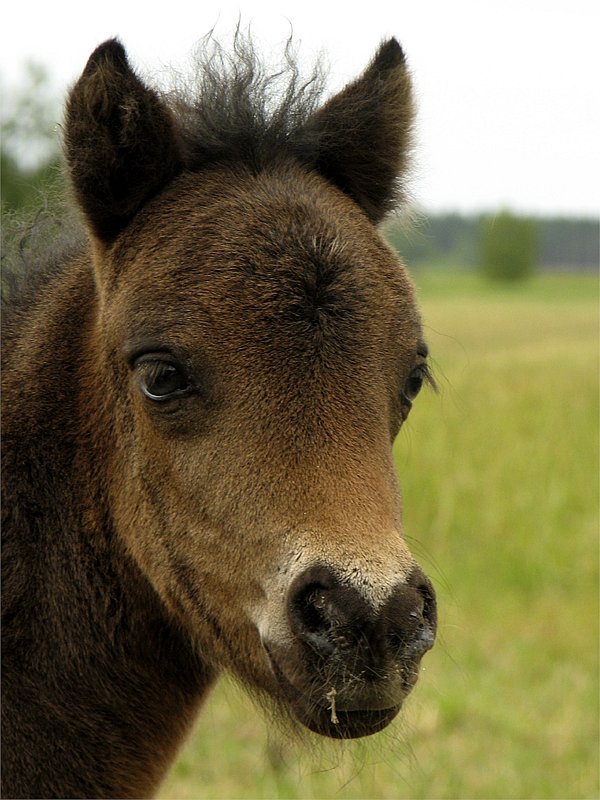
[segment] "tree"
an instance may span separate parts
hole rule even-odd
[[[482,219],[480,236],[481,252],[481,267],[484,274],[491,278],[501,280],[520,280],[532,274],[536,266],[537,258],[537,239],[535,223],[530,219],[518,217],[506,210],[496,216]]]

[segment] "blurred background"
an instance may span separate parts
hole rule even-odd
[[[10,4],[3,12],[0,46],[2,221],[53,209],[62,190],[60,127],[63,98],[97,43],[119,35],[139,72],[160,85],[175,69],[183,72],[196,42],[209,31],[226,44],[239,19],[250,26],[268,59],[277,59],[291,32],[307,67],[323,53],[333,92],[363,70],[381,40],[394,35],[402,42],[414,75],[419,111],[410,206],[387,222],[383,232],[409,266],[417,287],[440,393],[423,393],[394,447],[404,496],[406,535],[416,556],[437,585],[441,632],[402,719],[371,740],[349,744],[294,742],[228,680],[220,683],[161,793],[166,798],[597,798],[600,792],[598,754],[598,288],[600,188],[599,5],[594,1],[487,0],[369,2],[366,7],[314,0],[201,4],[175,0],[158,5],[110,0],[91,6],[59,1]]]

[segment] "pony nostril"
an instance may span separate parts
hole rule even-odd
[[[328,658],[335,652],[346,651],[355,647],[363,628],[362,622],[366,623],[369,616],[369,606],[354,587],[342,584],[330,568],[325,566],[316,566],[310,568],[296,578],[289,590],[288,599],[288,617],[292,632],[303,645],[308,647],[321,658]]]
[[[419,599],[419,610],[421,618],[432,627],[435,633],[437,621],[437,609],[435,591],[433,585],[429,579],[419,567],[415,565],[407,581],[407,586],[416,591]]]
[[[295,634],[314,651],[325,657],[331,655],[335,648],[332,639],[332,630],[334,623],[332,616],[332,610],[328,595],[331,590],[318,583],[313,583],[304,587],[291,597],[289,608],[290,621]]]
[[[430,581],[419,568],[415,567],[405,584],[398,585],[388,602],[381,617],[390,650],[397,661],[420,659],[433,645],[436,631],[436,610],[435,591]]]
[[[326,604],[326,588],[317,584],[308,587],[297,596],[292,604],[292,614],[299,628],[311,633],[320,632],[325,630],[330,626],[325,612]]]
[[[425,652],[432,648],[435,640],[435,636],[434,629],[429,625],[424,625],[419,630],[417,638],[417,643],[420,647]]]
[[[416,655],[422,655],[433,647],[436,632],[437,622],[437,609],[434,589],[430,581],[426,579],[417,588],[422,604],[419,615],[420,619],[420,623],[415,635],[413,645],[413,649]]]
[[[434,588],[428,579],[417,587],[417,590],[423,601],[423,606],[421,611],[421,615],[425,622],[427,622],[431,628],[435,629],[437,622],[437,607]]]

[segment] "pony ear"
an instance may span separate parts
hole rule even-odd
[[[379,222],[398,200],[403,191],[399,180],[405,176],[411,148],[411,137],[414,114],[411,79],[407,68],[403,51],[397,40],[391,39],[381,46],[370,64],[361,76],[328,101],[307,123],[307,131],[315,135],[317,142],[317,168],[321,174],[354,199],[363,209],[374,223]]]
[[[144,204],[181,170],[181,162],[171,113],[154,91],[146,87],[130,68],[124,47],[116,40],[108,40],[93,52],[80,78],[71,91],[66,108],[65,135],[66,157],[75,194],[95,235],[106,244],[111,243]]]

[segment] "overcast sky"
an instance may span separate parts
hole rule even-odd
[[[596,0],[369,0],[358,3],[308,0],[258,0],[208,3],[201,0],[163,0],[159,3],[115,0],[86,3],[63,0],[12,0],[1,13],[0,76],[6,94],[20,82],[26,60],[39,62],[48,68],[60,97],[80,72],[94,47],[108,37],[119,36],[128,50],[132,62],[143,74],[158,75],[165,65],[183,66],[196,41],[214,27],[216,36],[226,42],[239,17],[251,25],[257,40],[275,51],[292,31],[308,63],[322,50],[330,66],[332,90],[361,72],[381,40],[395,35],[405,48],[413,73],[419,105],[417,168],[412,183],[413,198],[426,209],[468,211],[508,207],[521,212],[597,216],[600,211],[600,56],[600,3]]]

